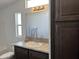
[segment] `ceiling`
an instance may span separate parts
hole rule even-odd
[[[15,1],[16,0],[0,0],[0,7],[6,6],[6,5]]]

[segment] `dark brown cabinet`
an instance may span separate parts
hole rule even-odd
[[[74,20],[79,20],[79,0],[55,0],[55,11],[56,15],[55,13],[56,21],[61,21]]]
[[[13,47],[15,48],[15,58],[18,59],[29,59],[29,53],[28,55],[29,50],[18,46]]]
[[[51,13],[53,14],[51,14],[53,18],[52,17],[51,23],[53,23],[52,28],[53,26],[53,32],[51,33],[55,36],[54,37],[52,41],[52,45],[53,43],[52,47],[55,46],[55,49],[51,49],[54,51],[55,50],[54,54],[55,52],[55,59],[79,59],[78,55],[79,57],[79,0],[53,0],[51,6],[55,8],[51,8],[53,12]]]
[[[49,59],[48,54],[46,53],[37,52],[32,50],[30,50],[29,53],[30,58],[28,59]]]
[[[42,52],[36,51],[29,49],[17,46],[15,46],[15,58],[18,59],[49,59],[49,58],[48,55],[49,57],[48,53],[44,53]]]
[[[56,22],[55,27],[56,25],[56,30],[55,39],[56,37],[55,42],[55,59],[79,59],[78,57],[79,51],[79,22]]]

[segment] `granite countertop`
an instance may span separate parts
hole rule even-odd
[[[25,48],[30,49],[41,52],[48,53],[49,53],[48,48],[48,42],[44,42],[43,40],[43,42],[39,41],[30,40],[25,42],[21,41],[16,43],[15,45],[18,46]]]

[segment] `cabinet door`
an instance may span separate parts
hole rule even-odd
[[[15,58],[18,59],[28,59],[29,55],[28,53],[28,49],[23,48],[21,47],[15,46]]]
[[[55,16],[56,14],[56,20],[58,21],[62,21],[75,20],[79,20],[79,0],[55,0],[55,6],[56,10],[55,8],[56,12]]]
[[[35,51],[30,50],[29,53],[29,54],[30,57],[28,58],[33,59],[49,59],[48,54]]]
[[[78,59],[79,49],[79,22],[63,22],[59,23],[56,23],[56,32],[55,39],[56,37],[55,42],[55,59]]]

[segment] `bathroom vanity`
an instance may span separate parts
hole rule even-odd
[[[35,40],[27,40],[29,41],[22,42],[22,41],[15,44],[14,47],[15,51],[15,55],[16,59],[49,59],[49,55],[48,46],[48,42],[45,41],[41,41],[37,40],[39,41]]]

